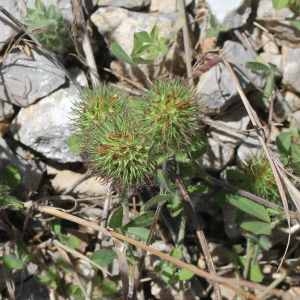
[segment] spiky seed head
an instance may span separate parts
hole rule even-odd
[[[276,202],[280,200],[280,199],[276,183],[275,182],[273,173],[268,160],[267,159],[264,154],[260,153],[251,157],[246,161],[244,163],[238,171],[234,172],[234,176],[229,177],[229,181],[230,180],[239,187],[249,191],[257,195],[272,201]]]
[[[125,99],[124,95],[114,88],[102,85],[94,89],[87,89],[82,92],[82,100],[75,106],[74,111],[73,126],[75,134],[73,137],[76,137],[80,144],[79,148],[85,152],[86,145],[89,144],[91,137],[92,132],[96,127],[101,126],[108,120],[113,118],[121,112],[125,110]]]
[[[121,115],[111,120],[106,122],[101,126],[97,127],[93,133],[93,138],[88,148],[88,152],[91,163],[91,168],[96,172],[108,178],[113,178],[119,182],[126,186],[141,183],[150,175],[151,177],[156,168],[155,161],[150,159],[149,154],[149,146],[144,135],[138,130],[140,127],[133,118],[128,117],[128,115],[121,114]]]
[[[153,142],[157,144],[157,148],[163,149],[163,151],[173,152],[181,149],[190,144],[198,129],[197,112],[197,107],[194,101],[193,92],[191,89],[183,85],[180,81],[174,80],[169,80],[167,81],[157,81],[146,96],[147,103],[147,107],[145,111],[145,121],[148,123],[149,133],[153,138]]]

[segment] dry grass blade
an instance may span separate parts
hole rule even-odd
[[[100,231],[104,234],[114,239],[134,246],[137,248],[147,252],[151,255],[156,256],[163,260],[171,263],[180,268],[186,269],[196,275],[209,281],[225,285],[229,288],[233,290],[238,294],[242,295],[247,299],[257,299],[254,295],[241,290],[241,285],[249,289],[254,290],[261,291],[265,290],[265,286],[244,280],[240,279],[225,278],[221,276],[212,274],[205,271],[193,265],[180,260],[166,253],[160,251],[155,248],[144,243],[131,238],[124,235],[102,227],[95,223],[64,212],[52,207],[46,206],[40,206],[35,208],[40,212],[73,222],[80,225],[96,231]],[[283,291],[272,289],[269,293],[279,297],[283,296]],[[29,207],[33,204],[30,202],[25,203],[25,207]]]
[[[223,61],[225,65],[229,71],[244,105],[253,126],[256,130],[259,141],[266,156],[268,160],[274,176],[275,180],[283,205],[284,210],[287,220],[289,229],[291,226],[291,219],[289,214],[289,210],[287,196],[283,184],[280,174],[280,167],[276,163],[273,158],[271,152],[268,147],[265,140],[265,135],[264,130],[260,121],[255,111],[250,104],[232,67],[228,61],[223,57]],[[286,248],[282,258],[278,267],[279,270],[282,265],[288,250],[290,244],[291,236],[289,232]]]

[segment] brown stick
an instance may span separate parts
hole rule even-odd
[[[63,219],[67,220],[88,228],[92,229],[96,231],[100,231],[107,236],[120,241],[125,242],[145,251],[152,255],[156,256],[163,260],[167,261],[177,266],[177,267],[186,269],[190,271],[194,274],[209,281],[212,281],[221,284],[225,285],[238,293],[245,294],[245,292],[240,290],[240,286],[243,286],[252,290],[265,290],[265,286],[247,281],[242,279],[238,279],[226,278],[217,275],[211,274],[191,264],[189,264],[169,255],[158,250],[151,246],[149,246],[142,242],[133,239],[124,235],[102,227],[95,223],[78,217],[65,212],[61,211],[56,208],[47,206],[39,206],[35,208],[40,212],[51,215]],[[269,292],[279,297],[283,295],[282,291],[275,289]],[[256,299],[256,297],[252,294],[247,294],[247,299]],[[32,205],[30,201],[29,203],[25,203],[25,207],[28,207]]]
[[[179,9],[182,16],[184,22],[183,27],[183,36],[185,55],[185,59],[187,74],[188,80],[191,87],[194,85],[193,79],[192,68],[192,57],[190,41],[189,33],[189,29],[185,10],[185,0],[180,0],[176,3],[179,3]]]

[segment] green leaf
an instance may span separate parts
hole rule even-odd
[[[145,211],[157,206],[158,204],[162,204],[161,205],[165,203],[169,200],[171,196],[168,194],[160,194],[153,197],[144,204],[143,209]]]
[[[8,269],[13,270],[20,270],[24,268],[24,262],[20,259],[13,255],[4,255],[2,258],[4,264]]]
[[[146,212],[137,217],[124,226],[125,228],[132,227],[147,227],[151,225],[154,219],[154,213],[152,212]]]
[[[287,131],[289,132],[284,132],[278,135],[276,141],[278,147],[280,152],[284,153],[284,154],[288,155],[291,147],[292,137],[292,136],[291,132]]]
[[[252,201],[246,198],[242,197],[238,195],[227,195],[226,197],[226,201],[230,204],[244,212],[256,218],[265,222],[269,223],[271,222],[267,209],[263,206]]]
[[[273,6],[276,9],[280,9],[288,7],[289,3],[290,0],[272,0]]]
[[[275,87],[275,78],[273,72],[269,72],[271,73],[267,76],[266,83],[264,89],[264,96],[265,102],[269,100],[272,95],[273,92]]]
[[[64,244],[69,247],[73,249],[79,249],[81,244],[81,240],[77,237],[74,235],[70,234],[66,235],[64,234],[60,234],[59,236],[59,240]]]
[[[40,275],[38,277],[39,281],[48,287],[53,289],[57,289],[59,280],[60,280],[58,272],[58,269],[54,266],[52,266],[50,267]]]
[[[21,182],[22,178],[21,174],[20,174],[19,170],[16,166],[12,165],[8,165],[4,170],[2,170],[0,177],[0,184],[6,185],[10,187],[12,189],[16,188]]]
[[[100,249],[102,250],[95,251],[90,258],[93,262],[102,267],[106,267],[112,264],[113,260],[117,257],[115,252],[113,250],[109,249]]]
[[[264,278],[263,274],[262,274],[260,266],[257,262],[251,261],[249,268],[249,279],[252,281],[260,283]],[[243,266],[244,268],[246,264],[246,257],[239,257],[240,260],[239,260]]]
[[[249,274],[250,280],[256,282],[261,283],[264,278],[264,276],[261,271],[260,265],[257,263],[252,262],[250,266]]]
[[[9,192],[9,188],[5,186],[1,186],[0,184],[0,208],[5,209],[17,210],[21,210],[24,209],[24,203],[20,201],[15,197],[8,194]]]
[[[120,206],[112,212],[111,216],[109,218],[108,222],[108,226],[113,229],[116,229],[122,227],[123,221],[123,208],[124,207]]]
[[[300,20],[294,20],[290,22],[292,26],[296,28],[296,29],[300,31]]]
[[[109,297],[114,295],[118,293],[118,288],[117,284],[113,281],[107,278],[105,278],[101,283],[101,288],[104,296]]]
[[[127,233],[136,237],[137,238],[141,239],[143,241],[147,241],[150,232],[147,228],[139,227],[128,227],[126,230]]]
[[[183,281],[190,280],[194,275],[195,274],[190,271],[186,269],[180,269],[177,274],[178,275],[178,279],[181,281]]]
[[[272,246],[272,242],[271,242],[269,237],[265,236],[260,236],[258,240],[258,243],[261,248],[266,251],[270,250],[270,249]]]
[[[174,247],[176,248],[172,249],[171,254],[171,256],[177,258],[177,259],[181,259],[183,255],[182,248],[183,247],[177,246],[179,247]]]
[[[134,61],[132,59],[125,51],[117,42],[113,42],[111,46],[111,50],[112,54],[122,61],[123,61],[130,64],[134,64]]]
[[[72,299],[77,300],[85,300],[85,297],[80,287],[74,284],[70,284],[68,287],[68,293],[71,297],[72,295]]]
[[[270,73],[270,68],[267,64],[259,62],[247,62],[246,65],[246,67],[253,71],[253,72],[266,75]]]
[[[242,223],[241,221],[240,227],[246,231],[250,232],[257,235],[270,235],[272,230],[271,224],[263,222],[257,221],[243,221]]]

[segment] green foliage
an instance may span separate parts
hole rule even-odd
[[[290,8],[294,13],[299,14],[300,10],[300,4],[299,0],[272,0],[273,4],[273,7],[276,9]]]
[[[300,130],[296,128],[291,128],[290,130],[283,132],[279,134],[276,140],[277,145],[280,155],[282,162],[287,166],[291,168],[296,175],[300,175]]]
[[[238,195],[230,195],[227,199],[228,203],[232,205],[247,214],[256,218],[260,220],[268,223],[271,221],[267,209],[263,206],[252,201],[246,198],[242,197]]]
[[[158,58],[166,54],[168,50],[166,40],[159,35],[159,31],[157,26],[154,26],[149,34],[147,31],[136,32],[134,35],[134,40],[133,49],[130,55],[130,57],[118,43],[114,42],[111,47],[112,53],[119,59],[127,63],[132,64],[149,64],[153,62]]]
[[[261,75],[265,78],[265,84],[263,94],[263,101],[266,105],[270,99],[275,88],[275,80],[278,75],[279,77],[279,72],[275,66],[271,64],[267,64],[257,61],[255,62],[249,62],[245,65],[254,72]]]
[[[254,156],[244,163],[240,169],[236,170],[229,170],[227,173],[227,177],[230,182],[236,186],[243,189],[247,190],[252,193],[267,199],[274,202],[279,202],[280,199],[272,170],[267,159],[262,154]]]
[[[170,262],[161,261],[156,268],[156,270],[160,275],[164,282],[170,285],[177,282],[178,281],[183,281],[190,280],[193,276],[194,274],[189,271],[185,269],[181,269],[169,263]],[[178,259],[182,259],[183,257],[183,251],[181,246],[177,246],[172,250],[170,254],[174,257]]]
[[[177,154],[182,152],[183,148],[187,150],[196,138],[199,129],[197,105],[194,102],[194,98],[193,91],[178,81],[157,81],[146,96],[148,103],[145,112],[145,121],[147,129],[146,134],[150,136],[153,142],[153,151],[160,154],[162,153],[168,156]],[[198,139],[201,147],[202,146],[200,137]]]
[[[72,46],[72,42],[70,34],[69,26],[65,21],[60,11],[53,5],[46,6],[42,0],[35,0],[35,7],[32,9],[28,8],[26,17],[23,22],[27,25],[29,31],[31,31],[41,44],[46,48],[51,51],[62,54],[66,53]]]
[[[114,251],[110,249],[100,249],[102,250],[95,251],[90,258],[93,262],[102,267],[107,267],[112,264],[114,259],[117,257]]]
[[[155,161],[149,156],[150,146],[148,143],[147,138],[141,131],[139,126],[140,126],[132,116],[128,117],[126,113],[122,112],[119,116],[115,116],[111,121],[105,123],[100,127],[95,128],[93,132],[94,137],[90,144],[90,146],[87,150],[94,169],[99,173],[128,185],[135,183],[140,183],[148,175],[152,175],[156,167]]]
[[[14,254],[3,255],[0,259],[2,260],[3,264],[7,269],[11,271],[14,270],[22,270],[30,260],[30,256],[25,249],[23,244],[19,243],[17,243],[15,249]]]
[[[1,171],[0,178],[0,206],[3,210],[3,208],[8,208],[14,210],[20,210],[24,207],[22,202],[18,200],[15,196],[12,195],[12,191],[20,185],[21,181],[21,175],[19,171],[16,167],[12,165],[9,165]]]
[[[4,255],[2,258],[3,262],[5,266],[6,267],[11,270],[20,270],[24,268],[24,262],[19,258],[14,255]]]
[[[54,233],[60,241],[63,244],[73,249],[79,249],[81,244],[81,240],[77,237],[74,235],[69,233],[67,234],[62,233],[62,227],[60,222],[54,222],[54,225],[53,223],[52,227]]]
[[[88,154],[91,169],[106,177],[111,178],[125,186],[135,185],[143,182],[148,178],[153,177],[158,166],[173,155],[184,162],[189,161],[188,153],[198,153],[203,149],[204,139],[200,137],[197,117],[198,111],[193,99],[193,92],[178,81],[165,81],[160,83],[155,83],[143,99],[139,99],[127,97],[118,91],[108,87],[102,86],[94,90],[88,90],[83,95],[83,102],[76,107],[74,123],[75,133],[71,138],[70,144],[75,151],[81,148],[81,152]]]

